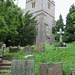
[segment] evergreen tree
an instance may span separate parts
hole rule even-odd
[[[0,16],[0,41],[5,41],[8,33],[8,28],[4,19],[4,17]]]
[[[66,18],[66,28],[64,36],[64,41],[66,42],[70,42],[75,41],[75,30],[73,26],[73,21],[71,15],[71,14],[75,12],[75,8],[74,4],[73,4],[70,9],[68,14]]]
[[[33,17],[33,14],[29,14],[29,10],[22,18],[23,24],[18,30],[19,34],[17,38],[19,39],[17,39],[20,43],[20,45],[24,45],[33,44],[36,34],[36,31],[35,26],[36,22],[37,22],[35,18],[37,17]]]
[[[24,15],[23,16],[23,11],[20,9],[22,8],[20,8],[16,5],[14,4],[13,0],[9,0],[3,1],[5,0],[0,0],[0,41],[6,41],[4,42],[8,43],[8,40],[17,41],[15,42],[20,42],[21,46],[22,45],[32,44],[34,40],[34,38],[36,34],[36,32],[35,25],[37,21],[34,19],[37,17],[33,17],[32,18],[33,14],[29,14],[29,12],[28,12]]]
[[[54,35],[56,41],[59,41],[59,35],[57,33],[61,28],[63,30],[64,23],[63,22],[62,15],[60,13],[59,20],[56,21],[56,26],[52,28],[52,32]]]

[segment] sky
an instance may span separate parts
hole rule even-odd
[[[59,18],[60,13],[61,14],[63,19],[64,23],[66,23],[66,17],[72,4],[74,3],[75,5],[75,0],[54,0],[55,2],[55,20],[57,21]],[[22,8],[23,9],[25,9],[26,5],[26,0],[18,0],[19,2],[18,1],[18,6]],[[16,1],[15,3],[17,3]]]

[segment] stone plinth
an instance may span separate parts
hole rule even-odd
[[[55,47],[55,49],[68,49],[68,47]]]
[[[30,60],[13,60],[11,66],[11,75],[34,75],[34,61]]]
[[[63,75],[62,70],[62,63],[39,63],[39,75]]]

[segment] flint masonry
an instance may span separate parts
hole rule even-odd
[[[48,44],[49,45],[53,43],[54,39],[52,32],[52,27],[55,26],[55,2],[52,0],[26,0],[26,11],[28,11],[29,10],[31,14],[32,12],[35,17],[37,14],[37,18],[36,19],[38,20],[36,25],[37,33],[36,39],[36,43],[43,42],[41,43]]]

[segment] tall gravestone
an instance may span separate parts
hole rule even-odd
[[[62,70],[62,64],[60,63],[39,63],[39,75],[63,75]]]
[[[30,60],[13,60],[11,66],[11,75],[34,75],[34,61]]]

